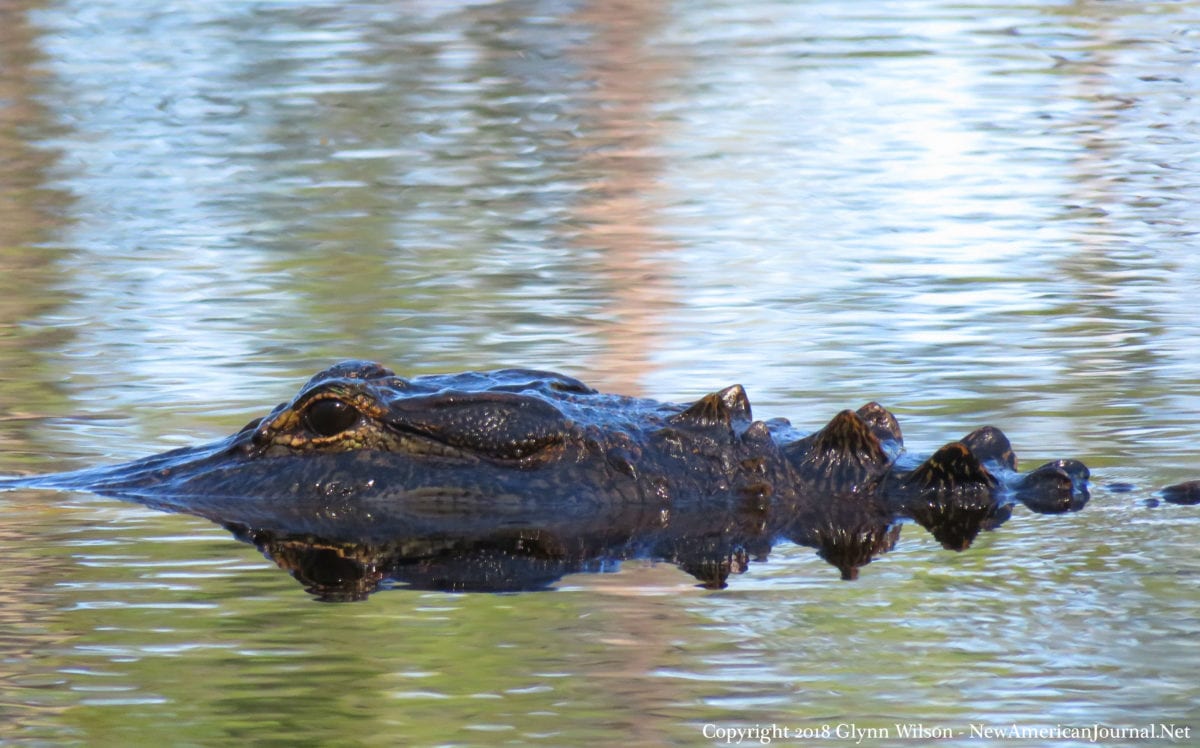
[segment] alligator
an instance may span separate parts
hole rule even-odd
[[[210,519],[255,546],[322,599],[362,599],[384,585],[448,590],[518,590],[546,588],[569,572],[608,570],[627,558],[646,557],[675,563],[709,588],[719,588],[782,539],[813,547],[847,579],[898,541],[901,524],[914,520],[947,549],[965,551],[979,532],[1006,522],[1017,503],[1045,515],[1080,510],[1088,500],[1088,468],[1076,460],[1055,460],[1021,473],[1008,439],[998,428],[986,426],[942,447],[923,460],[907,454],[896,417],[876,402],[838,413],[823,428],[805,435],[784,419],[756,420],[743,387],[733,385],[685,405],[601,393],[563,374],[521,368],[404,378],[376,363],[346,360],[313,376],[295,397],[225,439],[112,466],[0,480],[0,487],[87,491]]]

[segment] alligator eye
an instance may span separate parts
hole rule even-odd
[[[354,407],[340,400],[332,399],[322,399],[309,404],[303,413],[302,419],[305,426],[308,430],[320,436],[329,437],[336,435],[348,429],[358,421],[359,413]]]

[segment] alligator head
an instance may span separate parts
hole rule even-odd
[[[370,538],[377,530],[385,536],[451,517],[455,526],[496,523],[553,487],[538,480],[540,467],[578,460],[585,445],[585,433],[553,401],[595,393],[575,380],[555,374],[524,370],[404,379],[377,364],[347,360],[317,374],[292,398],[227,438],[201,446],[178,449],[125,464],[24,480],[25,486],[85,490],[253,527],[319,533],[349,533]]]

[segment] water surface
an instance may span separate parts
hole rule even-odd
[[[3,494],[0,735],[7,741],[63,745],[168,744],[705,744],[704,725],[888,728],[872,745],[902,744],[895,723],[950,726],[966,745],[1045,745],[1045,740],[971,739],[970,727],[1194,724],[1200,647],[1200,510],[1155,504],[1154,488],[1200,475],[1193,439],[1200,406],[1200,284],[1199,2],[377,2],[14,2],[0,12],[0,473],[47,471],[127,459],[227,434],[289,396],[310,374],[340,358],[377,358],[407,375],[517,365],[563,370],[606,390],[680,401],[741,381],[760,417],[779,415],[812,429],[842,408],[877,399],[900,414],[910,446],[931,449],[986,422],[1002,426],[1027,464],[1070,455],[1094,466],[1093,502],[1082,513],[1048,519],[1025,512],[960,555],[945,552],[915,526],[850,584],[806,548],[784,546],[716,593],[669,567],[627,562],[618,574],[570,576],[552,593],[459,596],[390,589],[361,604],[319,605],[273,564],[210,523],[87,495]]]

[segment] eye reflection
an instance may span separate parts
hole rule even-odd
[[[308,430],[320,436],[327,437],[336,435],[350,428],[358,421],[359,413],[354,407],[340,400],[332,399],[322,399],[309,404],[305,409],[302,415],[302,421]]]

